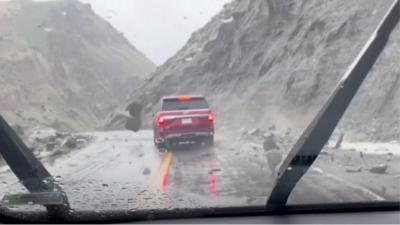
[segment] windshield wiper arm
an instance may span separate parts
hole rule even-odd
[[[41,192],[51,192],[58,193],[62,196],[63,204],[59,205],[45,205],[46,208],[51,219],[59,219],[66,220],[68,217],[70,208],[67,197],[62,189],[55,181],[51,175],[42,164],[34,155],[32,151],[27,147],[14,131],[7,123],[4,118],[0,114],[0,152],[6,162],[12,171],[18,178],[23,185],[32,193]]]
[[[289,153],[279,170],[279,176],[267,203],[267,208],[273,208],[278,210],[284,208],[291,193],[296,184],[307,171],[319,154],[331,135],[360,86],[383,50],[387,42],[390,35],[398,23],[400,15],[400,7],[399,0],[395,0],[389,9],[387,13],[360,53],[347,71],[330,97],[316,116],[308,126]]]

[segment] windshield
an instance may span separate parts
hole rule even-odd
[[[184,100],[174,99],[168,99],[163,101],[162,106],[162,111],[170,111],[179,110],[198,109],[208,109],[209,107],[205,99],[203,98],[195,98],[191,99]]]
[[[247,0],[158,1],[154,0],[64,0],[42,1],[0,0],[0,116],[0,164],[0,212],[20,217],[30,212],[69,212],[63,215],[68,217],[82,211],[96,212],[106,218],[104,211],[150,211],[216,208],[314,204],[322,206],[335,203],[382,202],[400,201],[400,71],[399,60],[400,26],[380,26],[394,5],[392,0],[313,1]],[[289,192],[285,199],[285,187]]]

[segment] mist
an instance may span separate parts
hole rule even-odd
[[[161,64],[176,53],[187,41],[193,32],[203,26],[215,15],[222,9],[224,4],[230,2],[230,0],[204,0],[200,1],[188,0],[171,0],[167,1],[153,0],[80,0],[83,2],[90,3],[94,11],[113,25],[118,30],[123,33],[127,39],[157,65]]]

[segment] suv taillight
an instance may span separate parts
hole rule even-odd
[[[214,115],[211,113],[209,113],[208,118],[209,121],[214,122]]]
[[[160,126],[164,125],[165,122],[164,117],[159,117],[158,120],[158,125]]]

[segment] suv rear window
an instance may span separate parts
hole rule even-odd
[[[193,99],[183,101],[178,99],[164,99],[163,102],[162,107],[162,111],[168,111],[181,110],[200,109],[208,109],[209,107],[208,103],[207,102],[204,98],[191,98]]]

